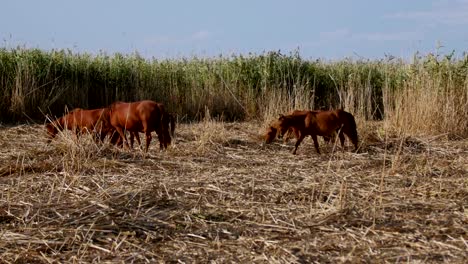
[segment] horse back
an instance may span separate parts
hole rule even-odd
[[[306,121],[306,127],[308,128],[309,132],[321,136],[328,136],[341,126],[341,124],[338,117],[334,111],[310,111],[307,116]]]
[[[124,102],[115,102],[110,106],[108,110],[110,122],[115,126],[131,126],[136,122],[139,120],[139,115],[137,112],[136,108],[139,104]]]
[[[109,116],[112,126],[123,127],[127,129],[139,132],[143,132],[143,128],[145,127],[149,130],[154,131],[159,125],[161,118],[161,108],[158,103],[150,100],[145,100],[136,102],[128,103],[121,102],[112,104],[110,108],[110,112]]]
[[[104,109],[94,109],[92,110],[85,110],[75,111],[71,113],[73,120],[74,125],[75,125],[82,128],[92,129],[99,124],[103,119],[103,115]]]
[[[162,112],[164,111],[164,107],[162,104],[154,102],[155,101],[146,100],[144,101],[137,102],[136,108],[136,112],[141,120],[144,121],[150,122],[152,120],[161,119],[162,117]]]

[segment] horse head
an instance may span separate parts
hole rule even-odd
[[[270,143],[276,138],[277,134],[277,130],[274,126],[270,126],[269,128],[268,126],[265,136],[265,141],[268,145]]]
[[[47,143],[50,143],[53,138],[57,135],[59,131],[58,127],[58,123],[56,122],[51,122],[45,125],[46,129],[48,138],[47,141]]]
[[[290,116],[288,116],[280,115],[280,116],[278,119],[274,124],[276,128],[278,131],[278,137],[281,138],[286,134],[289,129],[290,125],[289,124],[290,118],[291,120]]]

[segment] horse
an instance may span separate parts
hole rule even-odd
[[[302,113],[287,115],[281,115],[268,129],[265,137],[266,143],[271,143],[278,133],[283,136],[291,127],[295,132],[298,139],[292,154],[296,154],[297,149],[301,142],[307,135],[311,136],[314,142],[314,146],[318,154],[320,154],[319,146],[317,136],[330,136],[334,131],[338,132],[342,148],[344,148],[345,135],[351,140],[357,151],[358,145],[358,137],[355,120],[353,115],[341,109],[336,110],[326,111],[305,111]]]
[[[77,137],[86,132],[92,133],[96,140],[99,139],[103,141],[106,135],[112,132],[112,127],[108,126],[107,122],[103,119],[104,109],[84,110],[80,108],[75,108],[67,114],[45,125],[49,139],[48,140],[49,143],[59,132],[67,129],[73,131]],[[116,138],[110,140],[115,142]]]
[[[296,138],[297,139],[300,137],[298,131],[294,128],[296,127],[290,127],[284,134],[278,133],[278,138],[283,138],[283,143],[287,143],[290,138],[294,135]],[[299,115],[308,114],[306,113],[310,111],[315,112],[321,112],[318,110],[294,110],[288,115]],[[334,136],[335,136],[333,132],[332,135],[322,136],[325,142],[329,143]]]
[[[145,151],[147,151],[152,139],[151,132],[155,131],[157,133],[160,144],[160,150],[165,149],[171,142],[171,134],[174,135],[175,125],[174,118],[168,113],[167,113],[163,104],[148,100],[133,102],[115,102],[106,109],[105,118],[114,129],[118,132],[123,143],[128,147],[128,143],[125,132],[128,131],[137,137],[137,141],[139,141],[138,133],[141,132],[146,135],[146,142]]]

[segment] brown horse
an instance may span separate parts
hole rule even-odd
[[[351,140],[357,151],[358,145],[358,137],[355,120],[353,115],[343,110],[339,109],[340,110],[326,111],[306,111],[300,114],[282,116],[272,124],[270,128],[268,128],[266,136],[266,142],[270,144],[278,132],[282,135],[286,133],[291,127],[296,132],[297,140],[293,154],[296,154],[297,149],[301,142],[307,135],[311,135],[313,140],[316,151],[320,154],[319,146],[317,136],[330,136],[334,131],[338,132],[342,147],[344,148],[345,134]]]
[[[281,138],[283,138],[283,143],[286,143],[294,135],[296,138],[297,139],[300,137],[299,132],[294,128],[296,127],[291,127],[285,132],[287,133],[282,134],[278,133],[278,137]],[[288,115],[303,115],[308,113],[309,111],[314,112],[321,112],[317,110],[294,110]],[[325,142],[329,143],[334,135],[334,133],[331,134],[333,135],[322,136]],[[280,117],[282,116],[281,114]]]
[[[148,100],[142,101],[129,103],[123,102],[117,102],[108,107],[105,114],[109,123],[119,134],[122,141],[128,148],[128,142],[126,136],[125,131],[129,131],[132,138],[133,134],[137,137],[137,141],[139,141],[138,132],[146,133],[146,144],[145,151],[147,151],[152,138],[151,132],[155,131],[157,133],[160,144],[160,149],[166,148],[171,142],[171,134],[173,135],[175,127],[173,116],[166,112],[163,104]],[[171,125],[171,131],[169,128]]]
[[[78,136],[86,132],[92,133],[96,140],[97,139],[104,140],[106,135],[112,132],[112,127],[108,126],[103,117],[104,109],[85,110],[77,108],[67,114],[47,124],[46,128],[49,138],[48,142],[50,142],[59,132],[67,129],[72,131]],[[115,136],[114,139],[115,142]]]

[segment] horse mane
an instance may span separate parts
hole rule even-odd
[[[296,122],[304,120],[304,119],[307,115],[312,114],[314,115],[318,112],[312,111],[307,111],[307,113],[299,114],[295,114],[283,115],[282,114],[278,120],[281,121],[286,122],[288,126],[291,126],[291,123],[296,123]]]
[[[115,106],[119,104],[125,103],[127,102],[120,101],[116,101],[112,103],[111,104],[104,108],[102,109],[104,109],[102,113],[102,116],[109,116],[115,108]]]
[[[68,112],[71,113],[83,110],[82,108],[75,108],[72,110]]]
[[[115,106],[119,104],[125,103],[127,102],[120,101],[116,101],[112,103],[107,107],[105,107],[111,109],[111,110],[115,108]]]

